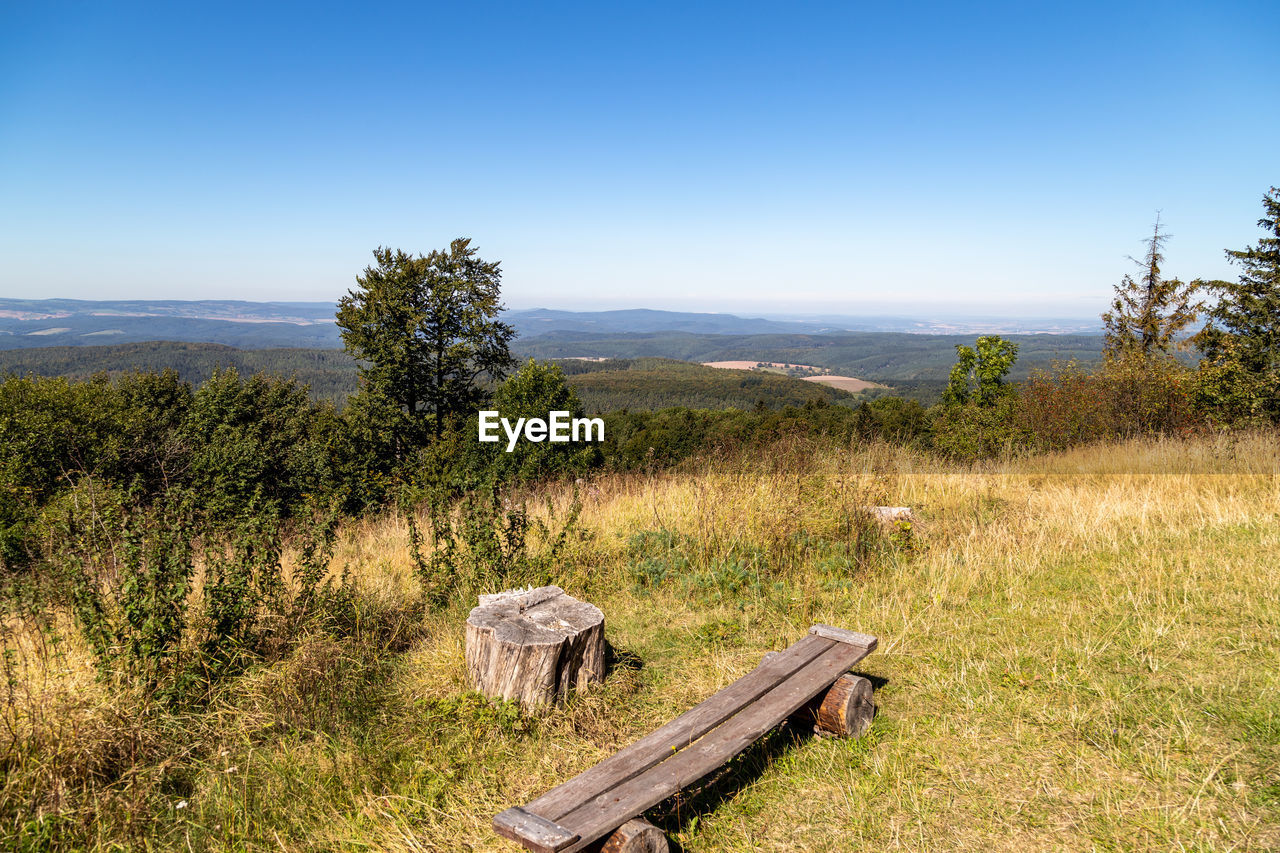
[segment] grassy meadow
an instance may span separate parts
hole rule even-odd
[[[611,475],[528,494],[530,510],[560,520],[576,498],[582,506],[572,540],[550,580],[603,609],[614,661],[606,682],[553,711],[533,714],[467,692],[462,630],[472,594],[435,609],[423,606],[404,520],[393,515],[348,524],[332,561],[357,589],[359,620],[341,636],[318,631],[231,682],[200,710],[169,711],[129,689],[99,681],[68,617],[43,634],[10,616],[4,625],[6,681],[0,744],[9,771],[0,783],[0,847],[102,850],[519,850],[489,829],[494,813],[533,798],[687,709],[822,622],[878,635],[881,647],[858,668],[876,681],[879,716],[864,740],[836,742],[781,728],[743,755],[722,777],[652,816],[685,851],[986,850],[1280,850],[1280,451],[1274,433],[1221,438],[1134,441],[1009,462],[951,466],[889,445],[832,450],[785,443],[760,456],[697,462],[668,473]],[[918,523],[882,532],[857,512],[867,503],[916,507]]]

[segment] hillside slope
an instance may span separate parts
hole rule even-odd
[[[157,371],[173,368],[188,382],[201,383],[219,368],[234,368],[245,374],[260,372],[295,378],[310,387],[312,397],[341,403],[358,388],[357,362],[340,349],[276,349],[244,350],[216,344],[155,341],[105,346],[56,347],[0,351],[0,374],[62,376],[83,379],[101,372],[113,374],[135,370]],[[605,362],[559,361],[589,412],[601,412],[619,409],[650,410],[677,406],[711,409],[798,406],[810,401],[855,404],[861,396],[779,375],[718,369],[666,359],[627,359]]]
[[[843,390],[781,375],[744,370],[728,370],[666,359],[643,358],[588,362],[558,361],[588,412],[604,412],[622,409],[653,410],[678,406],[697,409],[751,409],[757,406],[780,408],[787,405],[798,406],[821,400],[828,403],[854,405],[861,401],[860,396]]]
[[[841,374],[875,381],[896,380],[944,381],[956,357],[955,346],[974,344],[975,336],[868,332],[814,335],[697,335],[677,332],[602,336],[564,332],[516,341],[516,348],[523,354],[541,358],[594,357],[619,358],[660,357],[699,362],[748,360],[809,364],[828,368]],[[1086,335],[1009,335],[1020,346],[1013,377],[1022,379],[1033,369],[1050,367],[1054,362],[1075,359],[1085,365],[1096,363],[1101,358],[1102,337]]]
[[[886,447],[839,451],[785,443],[763,454],[703,462],[669,475],[607,477],[530,496],[537,518],[562,525],[574,494],[584,502],[571,544],[544,578],[603,608],[614,657],[605,683],[552,712],[528,713],[468,692],[462,629],[475,589],[434,610],[423,604],[404,521],[395,517],[349,524],[332,565],[353,580],[358,624],[307,635],[287,657],[257,667],[215,696],[207,710],[139,713],[138,697],[95,681],[73,630],[48,668],[10,621],[12,697],[0,739],[23,733],[0,795],[8,829],[20,841],[56,838],[83,849],[142,848],[292,850],[511,850],[489,827],[493,814],[535,797],[704,699],[821,621],[879,635],[880,649],[859,667],[876,682],[879,712],[869,737],[855,742],[824,740],[784,727],[752,749],[708,790],[651,816],[688,852],[744,851],[951,850],[1270,850],[1280,846],[1280,614],[1280,445],[1274,434],[1184,442],[1150,441],[1092,448],[1013,464],[953,468]],[[914,506],[922,519],[912,530],[880,535],[860,522],[855,507],[867,503]],[[113,785],[94,788],[92,771],[105,766],[118,775]]]

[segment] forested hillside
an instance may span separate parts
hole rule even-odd
[[[99,373],[118,374],[136,370],[156,372],[168,369],[176,370],[183,380],[196,384],[204,382],[219,368],[231,367],[246,375],[260,372],[285,377],[291,377],[308,386],[313,399],[341,402],[358,387],[356,362],[340,349],[240,349],[220,344],[167,341],[149,341],[99,346],[64,346],[0,351],[0,374],[55,376],[84,379]]]
[[[810,364],[825,367],[842,374],[875,381],[898,380],[945,380],[956,356],[955,346],[972,343],[972,335],[930,335],[872,332],[814,335],[700,335],[676,332],[598,336],[583,333],[558,332],[516,341],[515,348],[523,354],[541,358],[594,357],[619,358],[660,357],[694,362],[752,360]],[[1099,362],[1104,339],[1090,335],[1006,335],[1019,346],[1019,358],[1012,375],[1016,379],[1029,375],[1034,369],[1050,367],[1055,361],[1076,360],[1085,366]]]
[[[0,351],[0,374],[55,376],[85,379],[102,372],[115,375],[135,370],[152,371],[175,369],[183,379],[197,385],[207,380],[217,368],[233,367],[245,376],[260,372],[295,380],[310,387],[311,398],[341,403],[358,388],[357,363],[344,351],[332,349],[283,349],[243,350],[216,344],[173,342],[144,342],[107,346],[46,348]],[[668,359],[646,358],[594,362],[571,360],[559,362],[589,412],[605,412],[619,409],[654,410],[671,407],[718,409],[751,409],[761,404],[770,409],[816,401],[851,404],[888,393],[881,390],[858,395],[780,375],[718,369]],[[930,386],[925,397],[936,399],[940,387]],[[914,388],[907,388],[904,396],[916,396]]]
[[[717,369],[698,364],[655,358],[613,359],[602,362],[564,361],[559,364],[588,412],[607,412],[622,409],[655,410],[677,406],[694,409],[749,409],[759,406],[773,409],[789,405],[798,406],[821,400],[830,403],[855,404],[865,398],[842,390],[777,374],[740,370]]]
[[[559,359],[591,411],[617,408],[654,409],[668,406],[751,408],[762,398],[770,408],[820,398],[839,403],[832,389],[819,390],[804,382],[776,382],[758,375],[738,376],[736,372],[702,368],[697,362],[742,359],[810,364],[888,385],[891,389],[865,392],[863,400],[892,393],[931,404],[939,399],[958,346],[972,341],[971,337],[888,333],[852,333],[840,335],[716,335],[673,332],[596,337],[582,333],[559,332],[514,340],[511,351],[522,358]],[[235,367],[243,373],[263,372],[297,379],[310,386],[312,397],[340,402],[357,388],[356,363],[341,350],[329,348],[288,348],[244,349],[218,344],[172,341],[148,341],[94,346],[63,346],[0,350],[0,372],[84,378],[99,372],[176,369],[185,380],[200,383],[218,367]],[[1008,336],[1021,347],[1011,378],[1022,379],[1059,361],[1075,360],[1085,367],[1099,362],[1102,338],[1082,335]],[[573,361],[579,357],[606,357],[608,362]]]

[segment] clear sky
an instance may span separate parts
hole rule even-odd
[[[1137,3],[531,3],[28,3],[0,0],[0,297],[334,300],[347,290],[379,244],[424,252],[465,235],[503,265],[505,299],[511,307],[650,307],[747,312],[1090,314],[1101,311],[1159,211],[1171,234],[1166,272],[1183,278],[1234,276],[1221,251],[1256,241],[1261,195],[1280,180],[1280,2]]]

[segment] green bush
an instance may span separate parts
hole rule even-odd
[[[103,677],[139,684],[168,702],[203,697],[216,682],[259,657],[277,657],[302,633],[313,616],[326,613],[338,590],[325,576],[332,551],[335,514],[323,515],[299,534],[299,556],[288,586],[281,560],[284,539],[279,517],[269,510],[248,506],[224,536],[213,534],[188,501],[167,497],[144,506],[135,492],[106,488],[85,477],[59,504],[65,509],[56,564],[66,584],[76,620]],[[204,570],[198,593],[195,580],[197,564]]]
[[[564,443],[518,441],[513,449],[508,453],[506,433],[499,429],[499,442],[481,444],[476,438],[478,430],[478,418],[471,418],[467,427],[476,467],[486,469],[486,474],[506,482],[528,482],[566,475],[580,476],[599,464],[602,452],[595,443]],[[551,411],[566,411],[573,417],[582,417],[583,408],[576,392],[566,381],[559,365],[552,363],[540,363],[530,359],[513,375],[497,387],[491,407],[514,426],[520,418],[547,418]]]
[[[946,457],[961,460],[972,460],[1016,453],[1026,447],[1029,438],[1016,423],[1016,397],[1004,394],[989,406],[973,402],[956,405],[942,405],[933,409],[932,444],[934,449]]]
[[[577,526],[582,504],[575,498],[563,515],[547,512],[547,522],[530,515],[524,502],[510,497],[495,480],[466,490],[457,501],[448,491],[439,491],[430,497],[431,549],[425,554],[423,538],[414,519],[413,506],[417,501],[407,500],[403,508],[410,527],[411,553],[428,602],[437,606],[481,592],[493,592],[520,586],[540,586],[552,582],[560,554],[573,542],[586,534]]]
[[[217,524],[235,520],[250,506],[286,519],[301,510],[310,496],[335,494],[342,486],[334,452],[339,423],[330,406],[314,406],[308,399],[305,388],[292,381],[257,374],[245,380],[232,369],[218,371],[196,391],[180,431],[190,453],[185,485],[200,501],[202,514]]]
[[[1074,363],[1059,366],[1053,371],[1039,371],[1019,387],[1014,416],[1014,430],[1028,449],[1039,451],[1063,449],[1080,444],[1150,434],[1185,434],[1209,423],[1208,410],[1197,396],[1197,374],[1172,359],[1132,357],[1111,359],[1088,373]]]

